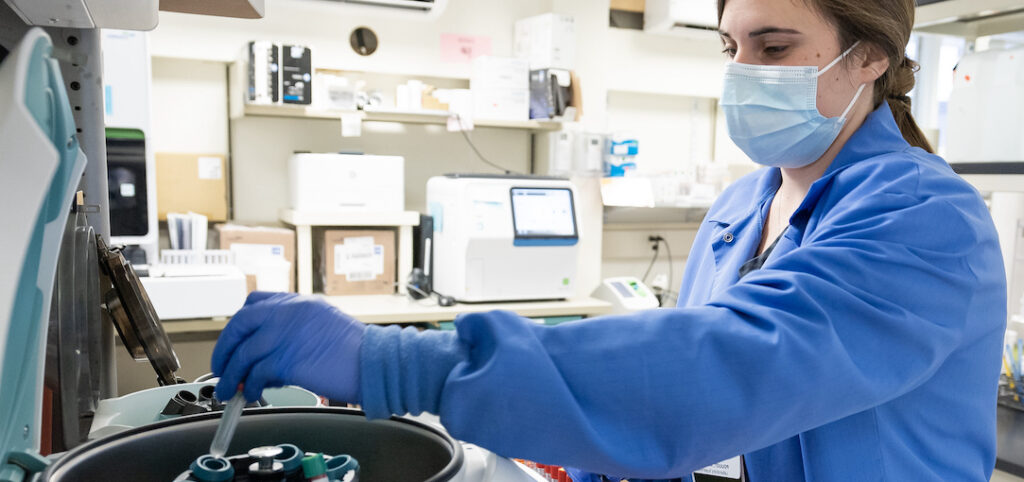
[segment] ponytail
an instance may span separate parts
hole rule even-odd
[[[890,67],[889,71],[876,81],[876,97],[883,97],[875,103],[879,105],[883,99],[888,103],[897,124],[905,140],[911,145],[922,149],[930,153],[935,153],[925,135],[917,124],[912,114],[912,103],[907,94],[913,89],[916,82],[915,75],[919,68],[916,62],[904,56],[900,65]]]

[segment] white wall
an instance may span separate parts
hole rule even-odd
[[[196,61],[162,58],[154,58],[152,64],[153,87],[152,92],[152,115],[153,145],[156,152],[183,152],[229,154],[228,141],[226,66],[223,62]]]
[[[614,91],[608,93],[608,124],[610,132],[638,139],[640,149],[637,157],[638,171],[646,173],[676,172],[692,168],[698,163],[711,161],[713,157],[715,106],[714,99]]]

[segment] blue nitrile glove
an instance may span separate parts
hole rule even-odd
[[[567,467],[563,467],[574,482],[603,482],[606,480],[599,475],[591,473],[578,469]]]
[[[211,367],[214,374],[221,377],[215,391],[218,399],[229,400],[235,393],[239,384],[244,383],[244,396],[249,401],[258,400],[264,388],[295,384],[336,401],[360,402],[360,352],[365,326],[329,304],[321,298],[284,293],[253,292],[221,333],[212,356]]]

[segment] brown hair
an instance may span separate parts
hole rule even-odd
[[[911,99],[906,95],[915,87],[915,74],[919,68],[917,62],[906,57],[905,50],[909,40],[914,21],[915,0],[801,0],[812,6],[837,28],[842,51],[849,49],[859,40],[874,45],[888,56],[891,67],[875,82],[874,105],[876,109],[884,101],[888,102],[901,133],[908,143],[934,153],[930,144],[912,116],[911,109]],[[720,22],[727,0],[718,0],[718,17]]]

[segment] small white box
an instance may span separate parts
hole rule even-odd
[[[244,304],[247,294],[245,275],[238,268],[230,267],[235,272],[228,274],[193,276],[142,277],[140,280],[157,315],[161,320],[196,319],[233,316]]]
[[[473,118],[479,120],[494,120],[525,121],[529,120],[529,109],[530,95],[528,90],[522,89],[497,89],[493,90],[473,90],[474,107]]]
[[[514,56],[527,59],[531,70],[551,68],[556,69],[574,70],[576,49],[574,17],[550,13],[518,20],[515,25]]]
[[[289,162],[289,170],[292,208],[298,211],[331,212],[371,211],[378,212],[391,212],[404,211],[404,158],[396,156],[359,155],[324,153],[302,153],[293,155]]]
[[[529,75],[530,67],[527,60],[519,58],[487,56],[481,56],[473,59],[470,81],[471,90],[483,90],[516,89],[529,90]]]

